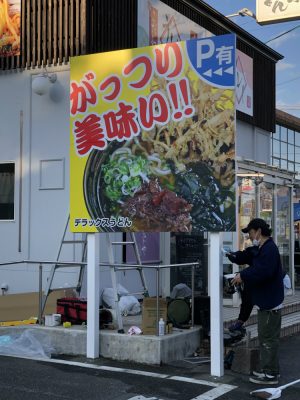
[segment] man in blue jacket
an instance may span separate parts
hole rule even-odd
[[[253,245],[258,247],[256,252],[248,252],[246,262],[249,266],[236,275],[232,282],[234,284],[241,284],[243,281],[247,285],[251,294],[252,304],[258,306],[258,338],[260,346],[260,357],[261,371],[253,371],[253,376],[249,377],[251,382],[261,384],[269,384],[273,385],[278,383],[279,371],[278,353],[281,324],[281,310],[284,297],[283,274],[280,256],[278,248],[271,237],[271,230],[268,224],[263,220],[259,218],[252,219],[247,227],[241,230],[244,233],[248,233]]]

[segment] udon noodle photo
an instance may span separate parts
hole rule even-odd
[[[20,26],[21,22],[20,7],[20,0],[0,0],[0,57],[14,56],[20,54]]]
[[[189,232],[198,233],[202,231],[234,231],[235,217],[235,128],[234,91],[222,88],[216,88],[199,79],[190,69],[185,74],[189,81],[192,103],[195,110],[194,115],[179,122],[170,121],[166,126],[156,126],[150,131],[143,130],[139,136],[127,142],[111,142],[104,151],[93,150],[90,154],[85,168],[84,179],[84,191],[86,206],[92,218],[126,217],[132,222],[131,231],[156,231]],[[151,82],[150,91],[159,90],[163,92],[167,90],[167,82],[163,77],[154,75]]]

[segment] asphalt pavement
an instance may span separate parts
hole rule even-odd
[[[47,361],[42,361],[12,357],[0,356],[0,400],[127,400],[244,400],[251,399],[250,391],[261,388],[261,386],[250,383],[247,376],[227,370],[222,378],[214,378],[209,375],[209,364],[195,365],[185,361],[159,366],[149,366],[138,364],[112,361],[103,359],[89,360],[83,357],[54,358]],[[300,335],[282,339],[280,352],[281,372],[280,385],[300,378]],[[281,398],[285,400],[300,400],[300,384],[283,390]]]

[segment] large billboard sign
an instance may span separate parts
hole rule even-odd
[[[0,0],[0,57],[4,57],[20,55],[20,37],[21,15],[21,7],[20,0]]]
[[[299,0],[256,0],[256,19],[259,24],[268,24],[282,22],[292,20],[300,19],[300,4]]]
[[[70,152],[71,169],[70,190],[71,228],[74,232],[120,231],[168,232],[235,231],[235,35],[225,35],[213,37],[76,57],[71,59],[70,122],[71,147]]]

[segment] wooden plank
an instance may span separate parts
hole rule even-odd
[[[75,46],[76,56],[79,55],[80,55],[80,3],[79,5],[80,0],[76,0],[76,6],[75,25]]]
[[[42,65],[45,66],[46,66],[47,62],[47,0],[43,0],[42,7],[43,7],[42,10]]]
[[[37,37],[36,14],[36,0],[32,0],[32,15],[31,34],[31,39],[32,45],[31,43],[32,53],[32,57],[31,55],[32,61],[32,68],[35,68],[36,64],[36,41]]]
[[[66,0],[59,0],[58,20],[58,27],[59,41],[58,45],[59,49],[59,58],[58,60],[59,64],[62,64],[63,60],[63,1],[66,2]]]
[[[40,67],[42,63],[42,55],[41,57],[42,49],[42,34],[41,30],[42,28],[41,23],[42,9],[41,0],[37,0],[37,63],[38,67]]]
[[[82,55],[86,54],[86,31],[87,27],[86,22],[86,6],[87,8],[86,0],[81,0],[81,4],[80,21],[80,41],[81,49],[80,54]]]
[[[25,0],[22,0],[21,3],[21,53],[21,67],[24,68],[25,68],[25,34],[26,20],[25,16],[26,16],[26,6]]]
[[[52,0],[48,0],[48,41],[48,58],[47,62],[49,66],[53,63],[53,47],[52,43],[53,39],[52,34],[53,34],[52,25],[52,16],[53,12],[52,7]]]
[[[74,0],[70,0],[70,36],[70,55],[71,57],[74,56]]]
[[[58,59],[58,50],[57,46],[58,42],[58,17],[57,19],[58,11],[58,0],[53,0],[53,64],[56,65],[57,65]]]
[[[69,59],[69,2],[70,1],[66,0],[64,6],[64,62],[67,63]]]
[[[31,66],[31,42],[30,38],[31,30],[31,0],[27,0],[26,20],[26,33],[27,37],[26,55],[26,67],[29,69]]]

